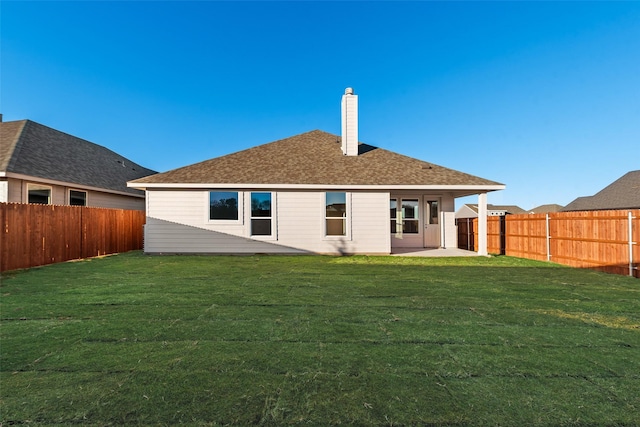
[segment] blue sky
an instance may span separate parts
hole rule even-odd
[[[359,136],[363,142],[507,184],[507,190],[489,194],[489,203],[518,205],[525,209],[548,203],[566,204],[579,196],[592,195],[630,170],[640,169],[640,2],[306,2],[184,2],[6,1],[0,2],[0,109],[5,121],[29,119],[107,147],[147,167],[164,171],[315,129],[340,134],[340,97],[349,86],[359,95]]]

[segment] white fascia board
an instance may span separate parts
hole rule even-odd
[[[7,172],[1,171],[0,172],[0,177],[5,177],[7,176],[6,173]]]
[[[10,172],[3,175],[9,178],[14,178],[34,182],[69,187],[76,189],[96,191],[105,193],[121,195],[140,198],[144,198],[146,195],[139,195],[126,192],[90,186],[74,183],[60,181],[44,178]]]
[[[304,190],[426,190],[449,191],[461,190],[483,192],[503,190],[507,187],[501,184],[497,185],[364,185],[360,184],[352,185],[333,185],[311,184],[272,184],[204,183],[142,183],[128,182],[126,186],[143,190],[156,188],[171,189],[209,189],[214,188],[227,189],[271,189]]]

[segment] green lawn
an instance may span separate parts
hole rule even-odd
[[[98,259],[54,265],[4,275],[1,287],[0,424],[53,425],[179,425],[280,425],[299,424],[528,426],[533,425],[640,426],[640,280],[507,257],[481,258],[435,258],[284,256],[146,256],[136,252]]]

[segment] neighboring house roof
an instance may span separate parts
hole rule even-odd
[[[487,211],[490,215],[492,211],[493,212],[505,212],[509,214],[516,214],[527,213],[523,209],[515,205],[497,205],[487,204]],[[458,216],[458,213],[463,214],[463,207],[470,214],[475,214],[475,216],[468,216],[470,217],[477,217],[478,213],[478,204],[466,204],[460,208],[456,214],[456,218],[466,218],[467,216]]]
[[[593,196],[579,197],[564,207],[563,211],[603,210],[628,209],[636,209],[640,208],[640,170],[629,172],[600,191]]]
[[[162,186],[166,184],[212,184],[267,185],[390,186],[487,186],[489,190],[502,189],[502,184],[443,167],[372,146],[360,143],[358,156],[345,156],[341,149],[341,140],[339,136],[318,130],[308,132],[181,168],[135,180],[129,184],[135,187]]]
[[[7,122],[0,122],[0,173],[9,176],[13,174],[40,178],[67,183],[132,194],[141,195],[141,191],[126,187],[127,181],[156,173],[155,171],[143,167],[104,147],[67,134],[29,120]]]
[[[560,212],[563,208],[563,206],[558,204],[546,204],[534,208],[529,210],[528,213],[532,214],[539,213],[545,213]]]

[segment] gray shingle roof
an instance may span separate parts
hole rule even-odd
[[[382,149],[360,143],[358,156],[344,156],[341,149],[340,137],[326,132],[315,130],[188,166],[136,180],[135,184],[179,184],[269,184],[342,185],[502,185],[502,184]]]
[[[562,211],[602,210],[631,209],[636,209],[640,208],[640,170],[629,172],[603,189],[599,192],[592,196],[580,197],[568,204]]]
[[[28,120],[17,121],[0,123],[0,171],[26,175],[30,176],[139,195],[141,191],[126,187],[127,181],[154,174],[155,171],[143,167],[104,147]]]

